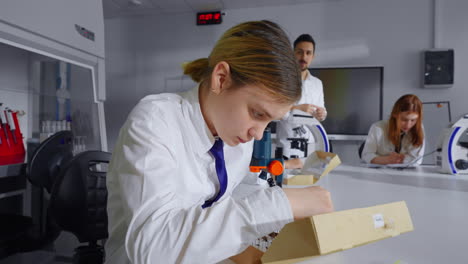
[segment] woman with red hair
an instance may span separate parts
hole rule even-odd
[[[421,164],[424,151],[424,133],[422,123],[423,116],[422,109],[422,104],[419,98],[415,95],[411,94],[407,94],[399,98],[394,105],[389,120],[384,120],[374,123],[370,129],[362,153],[362,160],[368,163],[381,164],[396,164],[403,163],[407,164],[412,163]]]

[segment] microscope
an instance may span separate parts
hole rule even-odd
[[[445,129],[440,140],[439,145],[441,151],[437,153],[436,159],[436,163],[440,168],[440,172],[444,173],[453,174],[468,174],[468,114],[466,114],[456,122],[452,127]]]
[[[260,172],[259,178],[267,181],[270,187],[277,185],[281,187],[282,186],[284,167],[284,163],[283,156],[281,148],[277,148],[275,152],[275,158],[272,158],[271,151],[272,144],[271,137],[271,132],[269,128],[266,128],[264,131],[263,136],[261,140],[255,140],[253,150],[252,157],[250,165],[250,171],[256,173]]]
[[[293,126],[292,130],[295,137],[287,138],[290,143],[289,153],[285,154],[289,158],[305,158],[311,153],[317,150],[326,152],[330,152],[330,147],[328,137],[326,132],[324,128],[317,119],[310,115],[306,113],[299,110],[294,110],[292,114],[292,118],[291,123]]]

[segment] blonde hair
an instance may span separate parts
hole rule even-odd
[[[394,105],[390,116],[388,130],[388,135],[389,139],[395,146],[400,145],[400,139],[401,129],[398,121],[399,115],[403,112],[409,112],[418,114],[418,119],[414,125],[408,133],[412,136],[411,141],[412,145],[418,147],[422,145],[424,139],[424,135],[422,125],[423,114],[422,107],[422,103],[416,95],[408,94],[404,95],[397,100]]]
[[[218,62],[224,61],[229,64],[234,88],[249,84],[259,85],[276,98],[280,102],[294,103],[301,98],[301,81],[300,70],[295,58],[291,45],[284,31],[275,23],[265,20],[261,21],[254,21],[242,23],[227,30],[217,42],[208,58],[201,58],[188,63],[184,65],[184,74],[189,75],[196,82],[203,84],[209,84],[212,71]]]

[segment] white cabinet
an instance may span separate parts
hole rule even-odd
[[[24,110],[26,114],[20,121],[24,139],[36,138],[43,129],[43,121],[71,121],[72,130],[86,145],[86,149],[94,149],[107,150],[107,143],[104,119],[105,83],[104,32],[102,2],[98,0],[0,0],[0,102],[12,109]],[[63,80],[62,85],[58,84],[58,79]]]
[[[98,0],[0,0],[0,103],[11,109],[25,111],[14,128],[2,124],[0,135],[0,182],[4,188],[0,193],[0,204],[4,210],[6,204],[12,208],[8,213],[19,213],[23,211],[25,215],[34,215],[30,201],[39,201],[31,193],[31,187],[24,178],[24,161],[25,152],[22,146],[26,146],[26,153],[33,150],[43,135],[62,130],[71,130],[73,134],[74,151],[95,150],[107,151],[107,143],[104,119],[105,83],[104,24],[102,12],[102,2]],[[19,184],[11,184],[13,176]]]
[[[104,58],[104,26],[102,5],[102,1],[98,0],[0,0],[0,21],[18,28],[49,39],[99,57]],[[80,34],[80,33],[88,32],[89,39]]]
[[[95,73],[93,69],[40,54],[0,42],[0,88],[0,103],[18,113],[18,123],[24,142],[29,141],[35,142],[44,140],[48,136],[62,130],[71,130],[78,143],[77,150],[100,150],[105,149],[103,137],[105,131],[101,131],[101,123],[105,122],[101,112],[103,102],[96,100],[94,76]],[[5,152],[14,153],[17,149],[17,142],[13,142],[13,133],[9,126],[0,132],[1,142],[0,146],[0,165],[4,164],[1,159],[5,156]]]

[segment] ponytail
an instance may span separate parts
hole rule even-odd
[[[209,63],[208,58],[201,58],[187,63],[182,66],[184,71],[184,74],[189,76],[193,79],[192,80],[198,83],[205,79],[206,77],[210,72],[209,67]]]

